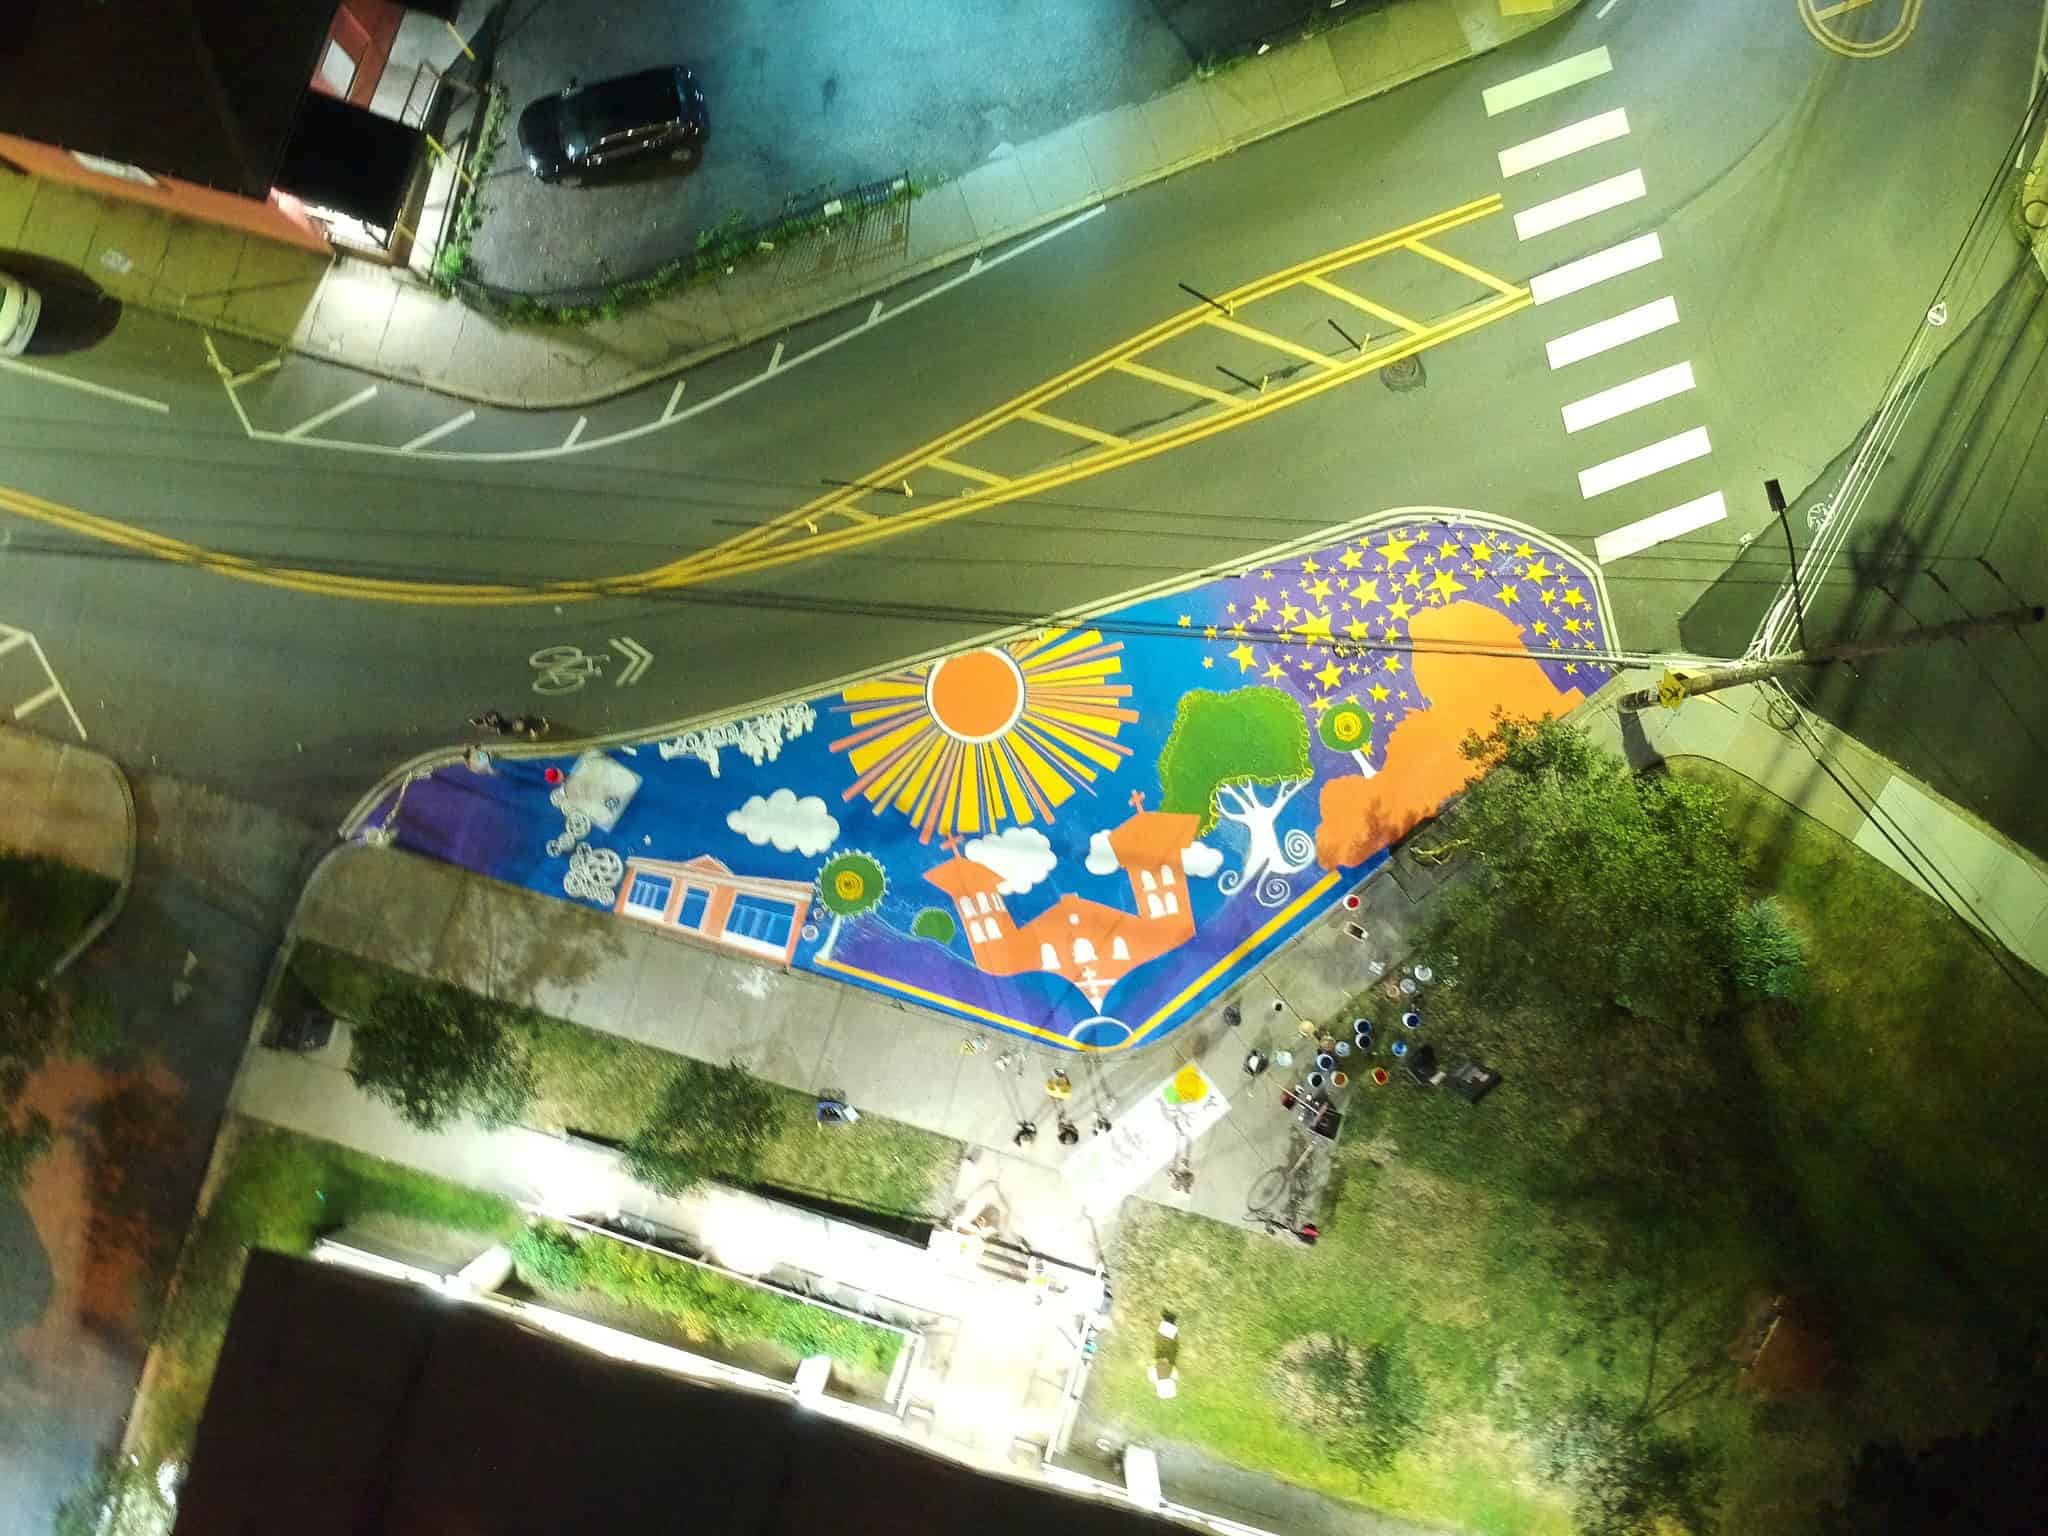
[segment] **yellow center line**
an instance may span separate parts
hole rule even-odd
[[[1114,448],[1129,447],[1130,439],[1038,411],[1027,409],[1019,412],[1019,419]]]
[[[1405,241],[1406,248],[1412,252],[1504,294],[1517,294],[1527,290],[1446,253],[1419,239]]]
[[[1870,4],[1873,0],[1841,0],[1839,3],[1814,12],[1816,20],[1827,20],[1848,11]]]
[[[993,474],[946,458],[935,456],[926,462],[929,467],[966,479],[993,486],[1001,486],[1009,483],[1006,477]]]
[[[1335,366],[1335,360],[1327,355],[1255,327],[1224,317],[1213,315],[1206,322],[1210,327],[1227,331],[1301,358],[1323,367]]]
[[[1220,404],[1232,410],[1242,409],[1245,402],[1225,391],[1138,363],[1125,360],[1114,364],[1117,371]]]

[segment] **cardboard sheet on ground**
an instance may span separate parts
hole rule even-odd
[[[1184,1066],[1118,1115],[1110,1132],[1087,1139],[1061,1170],[1091,1215],[1103,1215],[1171,1164],[1183,1145],[1191,1147],[1229,1112],[1231,1102],[1196,1069]]]

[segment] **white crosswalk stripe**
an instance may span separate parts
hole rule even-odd
[[[1662,250],[1658,235],[1653,232],[1574,260],[1532,277],[1529,283],[1534,303],[1541,305],[1580,291],[1597,283],[1641,268],[1662,259]]]
[[[1498,156],[1502,177],[1509,178],[1627,135],[1629,128],[1625,110],[1615,109],[1583,120],[1500,151]]]
[[[1637,377],[1562,406],[1562,415],[1567,433],[1572,434],[1693,389],[1695,382],[1690,363],[1684,362]]]
[[[1578,477],[1583,497],[1589,499],[1687,462],[1706,456],[1712,449],[1705,428],[1695,427],[1594,465],[1580,472]]]
[[[1601,46],[1502,82],[1481,92],[1486,113],[1489,118],[1611,72],[1612,64],[1608,49]]]
[[[1595,541],[1595,557],[1604,565],[1717,522],[1726,517],[1725,499],[1720,491],[1715,491],[1597,537]]]
[[[1678,316],[1675,300],[1666,296],[1546,342],[1546,353],[1553,371],[1677,324]]]
[[[1640,170],[1630,170],[1536,205],[1514,215],[1514,225],[1519,239],[1528,240],[1646,196],[1646,186]]]

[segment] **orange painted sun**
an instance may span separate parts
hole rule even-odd
[[[1132,688],[1112,681],[1120,672],[1121,642],[1104,642],[1099,632],[1055,630],[1006,645],[969,651],[848,687],[834,711],[848,715],[853,732],[830,743],[831,752],[845,754],[857,777],[842,798],[864,797],[878,810],[888,806],[913,819],[921,841],[994,830],[1005,822],[1048,821],[1076,789],[1115,769],[1131,750],[1115,740],[1122,726],[1138,718],[1127,705]]]

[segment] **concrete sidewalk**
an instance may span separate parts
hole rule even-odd
[[[535,409],[579,406],[614,396],[1010,241],[1100,203],[1355,102],[1492,50],[1573,9],[1580,0],[1393,0],[1353,21],[1253,56],[1146,101],[1084,118],[927,191],[910,206],[906,229],[880,240],[874,223],[901,210],[854,216],[766,261],[621,315],[582,326],[531,326],[495,319],[438,294],[416,275],[343,256],[327,271],[289,336],[289,346],[310,356],[481,403]]]

